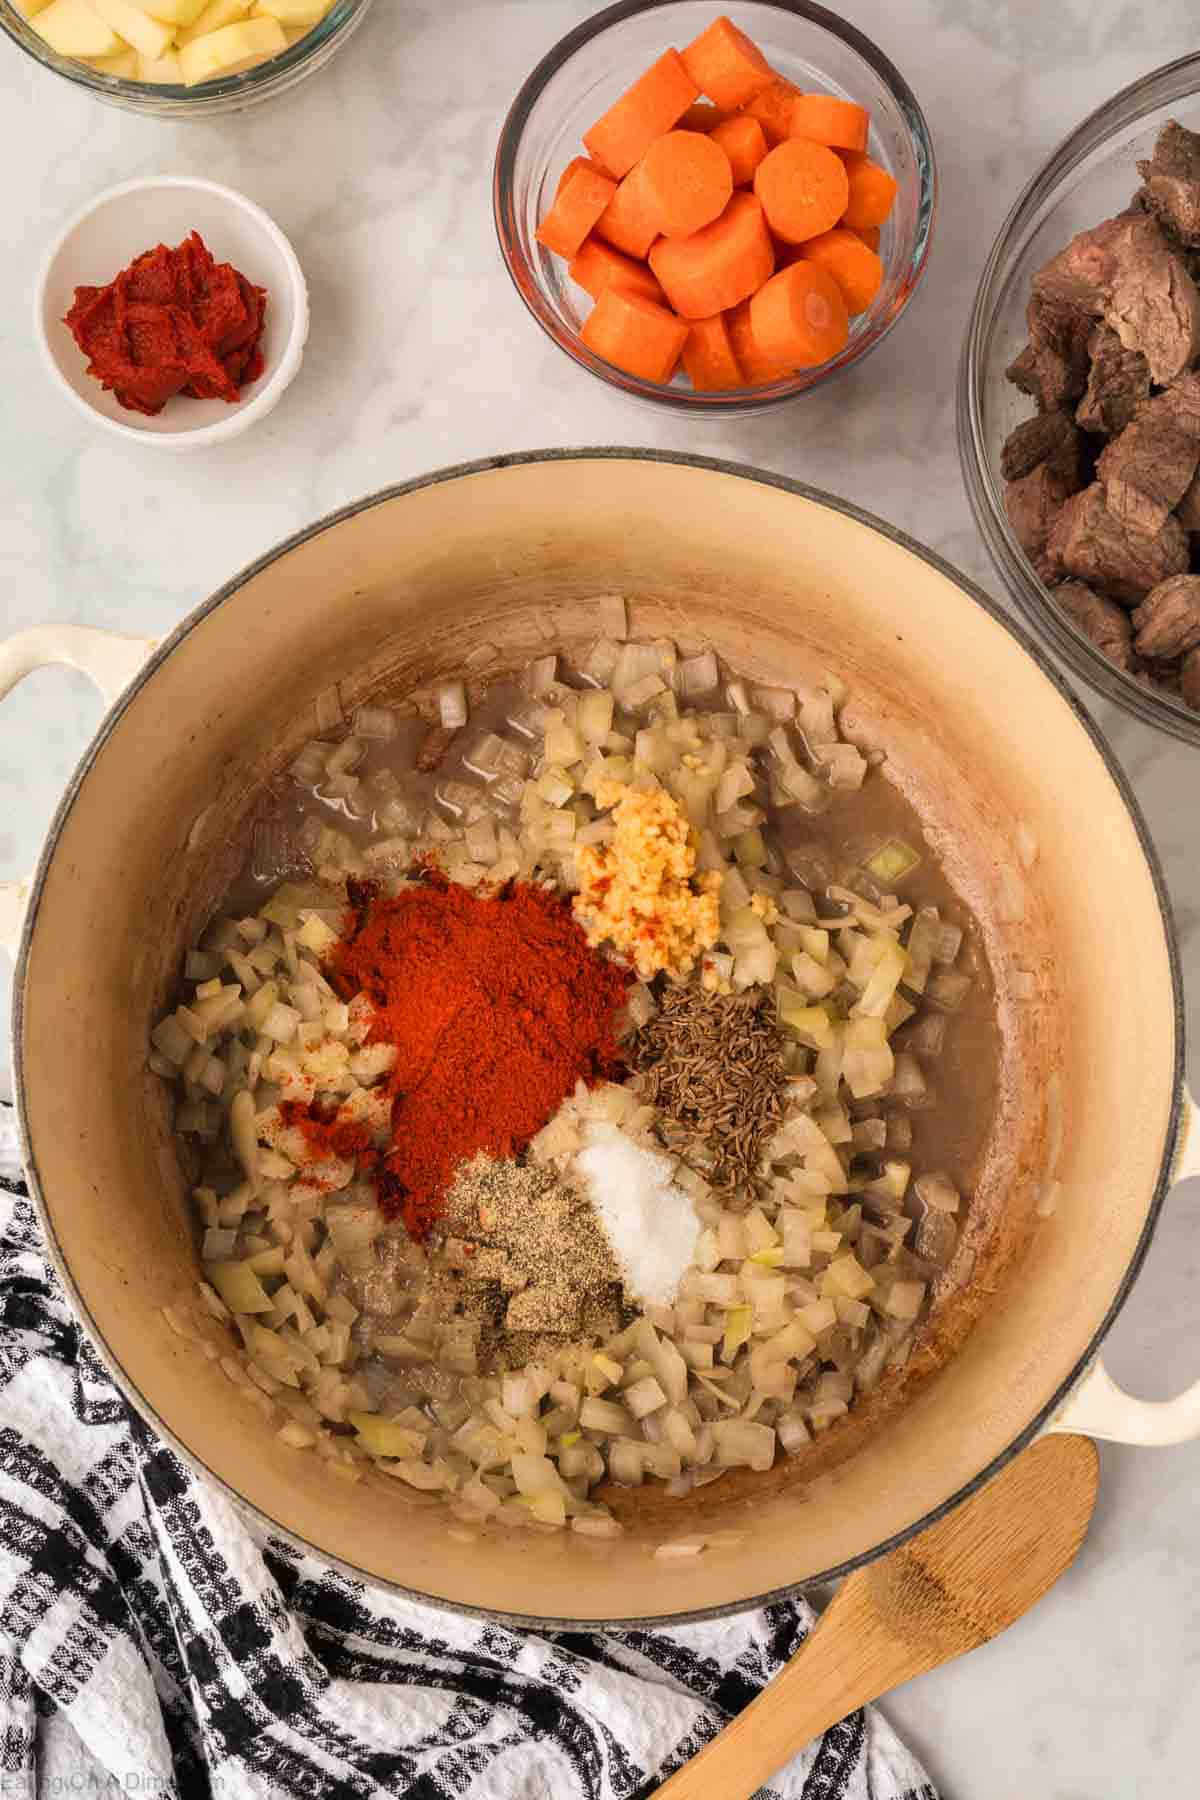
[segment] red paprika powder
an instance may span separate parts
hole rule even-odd
[[[480,1152],[512,1157],[546,1124],[580,1078],[589,1085],[627,1073],[614,1032],[631,974],[600,957],[588,944],[565,899],[543,888],[514,883],[493,895],[480,895],[431,871],[429,878],[385,899],[365,883],[356,890],[353,927],[330,955],[328,973],[345,998],[364,991],[376,1008],[368,1040],[395,1045],[398,1057],[388,1080],[393,1097],[391,1145],[376,1176],[382,1209],[388,1217],[402,1216],[412,1236],[423,1239],[437,1217],[458,1165]]]

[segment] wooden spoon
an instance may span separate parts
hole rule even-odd
[[[692,1760],[655,1791],[656,1800],[749,1800],[799,1749],[860,1706],[994,1638],[1027,1612],[1071,1565],[1085,1537],[1098,1494],[1098,1454],[1091,1439],[1063,1434],[1042,1439],[947,1517],[886,1556],[847,1577],[802,1647],[756,1699]]]

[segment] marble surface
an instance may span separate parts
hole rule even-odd
[[[903,67],[927,112],[939,149],[944,185],[938,238],[923,294],[867,369],[771,417],[690,431],[603,390],[545,340],[525,314],[498,262],[489,213],[489,166],[499,121],[517,85],[548,44],[592,9],[578,0],[383,0],[336,63],[299,92],[251,114],[195,125],[166,125],[104,109],[0,45],[0,165],[5,172],[5,284],[0,310],[0,604],[5,632],[53,619],[161,635],[240,566],[294,529],[368,490],[449,462],[514,448],[597,443],[656,444],[734,457],[816,482],[893,520],[996,591],[961,489],[953,438],[954,359],[981,260],[1016,191],[1068,127],[1122,84],[1196,45],[1189,0],[1160,0],[1151,17],[1121,0],[851,0],[850,16]],[[1200,1565],[1194,1528],[1200,1445],[1156,1453],[1106,1449],[1100,1510],[1081,1562],[1035,1614],[991,1647],[894,1697],[888,1708],[952,1800],[1148,1800],[1198,1791]],[[158,455],[102,437],[50,390],[31,343],[28,295],[55,225],[104,185],[165,171],[208,175],[250,192],[290,233],[312,286],[313,326],[306,368],[275,414],[241,441],[184,459]],[[60,790],[99,718],[99,702],[82,678],[51,670],[29,680],[0,708],[0,879],[30,866]],[[1110,1341],[1114,1373],[1146,1394],[1161,1398],[1200,1372],[1195,1300],[1200,1263],[1195,1190],[1172,1200],[1140,1285]],[[1139,794],[1164,860],[1183,938],[1194,1039],[1200,1002],[1200,869],[1194,847],[1196,756],[1094,701]]]

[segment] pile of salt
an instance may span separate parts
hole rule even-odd
[[[627,1295],[645,1305],[672,1305],[682,1277],[693,1259],[700,1226],[691,1197],[672,1180],[673,1164],[669,1157],[642,1149],[613,1124],[595,1124],[588,1131],[589,1144],[575,1158],[574,1171],[584,1180],[592,1204],[623,1272]]]

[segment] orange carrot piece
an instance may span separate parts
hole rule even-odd
[[[849,314],[854,315],[866,311],[878,293],[883,281],[883,266],[879,256],[849,228],[835,228],[797,247],[797,256],[822,268],[833,277],[841,291]]]
[[[793,105],[789,122],[789,136],[804,138],[835,148],[856,152],[865,151],[869,137],[870,117],[865,108],[851,101],[825,94],[801,93]]]
[[[710,132],[719,124],[725,121],[729,115],[725,109],[718,108],[708,101],[702,100],[692,104],[677,122],[677,128],[691,131]]]
[[[879,253],[881,237],[880,227],[848,227],[872,250],[877,254]]]
[[[772,234],[788,243],[800,243],[831,229],[843,217],[849,196],[849,179],[843,161],[826,146],[802,139],[790,139],[769,152],[755,171],[754,191],[761,204]]]
[[[557,254],[569,260],[576,255],[616,193],[617,183],[593,168],[576,170],[563,187],[549,213],[543,218],[535,234],[539,242]]]
[[[750,323],[754,341],[765,360],[795,369],[815,366],[838,354],[848,341],[849,321],[846,303],[834,277],[817,264],[801,260],[771,278],[750,300]]]
[[[648,219],[652,219],[661,235],[671,238],[684,238],[710,224],[725,210],[734,189],[730,160],[719,144],[703,133],[675,130],[662,134],[650,147],[638,167],[640,187]]]
[[[665,307],[617,288],[605,288],[581,330],[581,338],[597,355],[645,381],[668,383],[679,361],[689,328]]]
[[[676,240],[662,238],[651,248],[649,262],[675,312],[688,321],[726,311],[754,293],[770,276],[774,267],[774,251],[760,204],[754,195],[735,191],[721,217],[689,238]]]
[[[641,186],[641,170],[638,166],[624,178],[595,227],[597,235],[628,256],[644,260],[658,235],[658,231]]]
[[[720,107],[733,110],[746,105],[774,81],[774,72],[758,47],[726,15],[721,15],[702,31],[682,53],[683,63],[700,90]]]
[[[751,300],[747,299],[725,314],[730,344],[746,385],[751,386],[765,385],[781,379],[793,372],[787,363],[774,362],[763,353],[754,337],[751,319]]]
[[[800,89],[786,78],[778,77],[741,110],[759,122],[770,148],[788,139],[794,101],[800,97]]]
[[[653,64],[582,137],[587,150],[617,179],[625,177],[657,137],[673,128],[688,107],[700,97],[700,88],[689,75],[677,51],[670,49]]]
[[[694,388],[699,391],[719,391],[744,385],[742,374],[732,347],[725,315],[717,314],[709,318],[692,321],[682,355],[683,366]]]
[[[766,155],[768,148],[765,135],[759,120],[743,114],[726,120],[714,127],[711,133],[712,141],[720,145],[730,160],[735,188],[752,184],[755,171]]]
[[[574,174],[581,171],[595,173],[600,166],[590,158],[585,156],[576,156],[571,159],[564,169],[559,179],[555,193],[556,200],[562,192],[567,183]]]
[[[847,171],[850,197],[842,221],[853,229],[880,227],[885,222],[891,210],[897,190],[897,183],[890,173],[864,155],[845,155],[842,159]]]
[[[658,281],[645,264],[625,255],[593,236],[588,238],[568,268],[568,277],[597,300],[606,287],[615,287],[638,294],[659,304],[664,304],[664,296]]]

